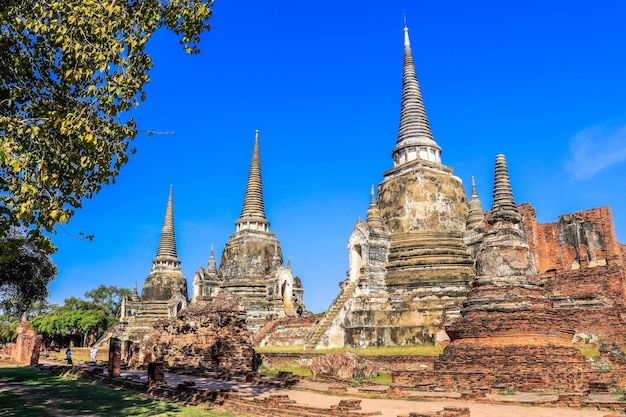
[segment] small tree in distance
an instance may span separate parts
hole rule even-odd
[[[72,297],[65,299],[63,306],[53,306],[47,314],[38,315],[33,318],[31,323],[38,332],[44,334],[46,340],[54,340],[63,341],[68,338],[75,337],[80,339],[82,346],[87,346],[93,343],[117,321],[121,299],[125,294],[129,294],[130,290],[113,286],[101,285],[95,289],[84,293],[88,300]]]

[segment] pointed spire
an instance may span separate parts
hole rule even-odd
[[[508,222],[513,224],[517,224],[522,220],[515,204],[509,178],[508,169],[504,155],[501,154],[496,156],[495,176],[493,196],[493,203],[490,215],[488,221],[492,225],[499,222]]]
[[[131,294],[130,299],[133,301],[137,301],[139,300],[138,289],[137,280],[135,280],[133,291]]]
[[[405,23],[404,32],[404,65],[400,121],[396,146],[392,154],[396,166],[417,159],[425,160],[436,163],[440,163],[441,149],[434,139],[423,103],[419,83],[417,78],[410,45],[408,30]]]
[[[180,261],[177,256],[174,222],[173,197],[173,191],[171,185],[164,222],[162,228],[161,236],[159,245],[155,259],[153,261],[153,268],[157,267],[166,268],[172,267],[175,269],[180,267]]]
[[[481,201],[480,200],[477,193],[476,188],[474,177],[472,175],[472,192],[470,200],[468,204],[469,206],[469,212],[467,220],[467,230],[477,230],[484,231],[484,214]]]
[[[210,275],[214,275],[217,274],[217,270],[216,261],[214,253],[214,246],[212,243],[211,249],[210,258],[209,258],[207,267],[207,271]]]
[[[371,187],[371,196],[369,208],[368,207],[366,222],[374,229],[379,229],[383,228],[381,213],[375,197],[374,184]]]
[[[260,159],[258,129],[255,132],[255,140],[250,168],[242,212],[240,218],[236,221],[237,231],[249,229],[267,231],[269,227],[269,223],[266,218],[264,208]]]

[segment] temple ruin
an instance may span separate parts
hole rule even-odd
[[[227,290],[221,290],[212,302],[200,301],[191,304],[172,320],[158,320],[154,325],[155,331],[137,345],[141,357],[135,358],[131,361],[138,365],[145,362],[161,361],[172,367],[195,368],[214,372],[241,373],[253,371],[253,338],[246,325],[246,311],[237,297]]]

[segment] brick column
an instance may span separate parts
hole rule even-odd
[[[148,382],[149,386],[156,385],[160,385],[165,384],[164,370],[164,366],[163,362],[152,362],[148,364]]]
[[[118,377],[121,373],[121,358],[122,344],[120,339],[116,338],[111,338],[109,342],[109,351],[108,368],[108,372],[109,378]]]

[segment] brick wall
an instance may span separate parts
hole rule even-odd
[[[578,334],[583,333],[623,344],[626,337],[626,245],[617,242],[610,208],[606,206],[572,213],[560,216],[558,221],[542,224],[537,222],[534,208],[528,203],[518,204],[531,251],[535,260],[537,271],[544,282],[557,310],[572,323]]]
[[[439,356],[419,356],[397,355],[378,355],[376,356],[360,356],[377,366],[379,370],[389,372],[393,370],[406,370],[433,369],[433,364]],[[261,353],[263,364],[269,368],[281,363],[298,363],[304,366],[310,366],[314,358],[322,354],[320,353],[310,353]]]

